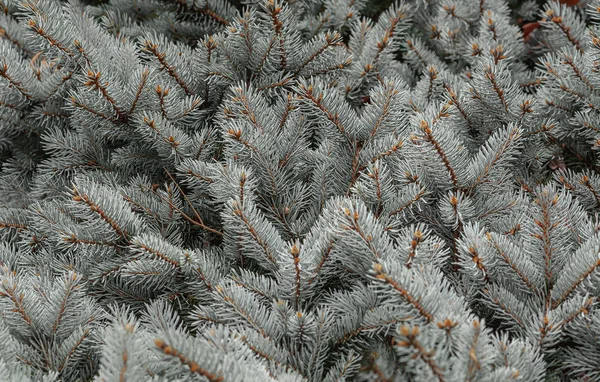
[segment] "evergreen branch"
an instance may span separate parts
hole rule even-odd
[[[30,92],[28,91],[23,87],[21,82],[17,81],[14,79],[7,73],[8,69],[8,65],[5,61],[0,69],[0,77],[4,78],[9,82],[11,86],[18,90],[27,100],[32,100],[33,98]]]
[[[202,175],[197,173],[190,169],[187,170],[186,174],[191,176],[204,182],[209,183],[214,183],[215,181],[214,179],[203,176]]]
[[[551,241],[550,231],[556,226],[552,224],[550,216],[550,207],[556,205],[558,202],[558,195],[556,195],[549,204],[538,199],[537,203],[541,210],[542,216],[542,220],[534,220],[534,223],[542,230],[541,234],[531,234],[534,238],[541,241],[543,252],[546,292],[549,297],[553,286],[554,278],[552,270],[552,262],[554,254],[554,248]]]
[[[77,349],[89,335],[90,334],[90,330],[86,328],[83,332],[81,336],[69,351],[59,367],[58,368],[58,372],[62,372],[66,365],[70,357],[75,353]]]
[[[334,347],[336,350],[354,338],[365,332],[367,332],[384,327],[391,326],[395,324],[402,323],[414,317],[409,315],[408,316],[399,318],[395,318],[388,320],[369,325],[362,325],[354,330],[347,333],[335,343]]]
[[[443,370],[440,366],[438,366],[433,357],[434,352],[430,352],[426,351],[420,342],[416,338],[419,333],[419,328],[416,326],[411,329],[407,326],[404,325],[400,327],[399,331],[405,340],[394,340],[393,345],[398,347],[407,348],[412,348],[416,350],[415,358],[421,359],[429,368],[439,382],[445,382]]]
[[[15,110],[19,109],[17,108],[19,107],[15,104],[8,103],[4,101],[0,101],[0,106]]]
[[[257,88],[258,91],[262,91],[276,88],[283,87],[287,85],[294,80],[291,78],[285,78],[285,79],[266,85]]]
[[[322,12],[320,16],[319,22],[317,26],[314,29],[313,27],[313,31],[312,35],[313,37],[319,33],[323,28],[331,19],[331,14],[328,12]]]
[[[364,141],[357,141],[353,146],[354,154],[352,158],[351,173],[351,180],[348,189],[347,196],[349,193],[351,188],[355,183],[359,176],[360,168],[360,163],[359,161],[361,152],[364,145]]]
[[[457,19],[468,25],[470,23],[468,20],[461,16],[456,13],[456,7],[453,3],[453,5],[446,5],[442,6],[442,8],[447,14],[447,15]]]
[[[374,167],[372,173],[367,174],[373,181],[375,185],[376,191],[375,195],[377,200],[377,205],[375,209],[375,213],[374,214],[375,218],[379,218],[383,210],[382,188],[380,175],[379,172],[379,167]]]
[[[268,47],[265,51],[256,70],[255,70],[253,74],[253,78],[258,78],[262,72],[267,62],[273,48],[274,47],[277,40],[277,36],[273,36],[269,41]]]
[[[552,302],[552,308],[555,309],[567,299],[575,290],[578,286],[586,280],[588,276],[589,276],[600,267],[600,259],[599,259],[585,270],[574,283],[572,283],[570,287],[557,299]]]
[[[248,341],[246,336],[242,336],[241,338],[240,336],[240,341],[244,343],[251,351],[259,357],[277,365],[281,365],[283,364],[272,357],[268,354],[262,351]],[[274,379],[276,379],[276,376],[271,373],[271,371],[266,368],[267,373]],[[297,372],[298,372],[298,370],[294,370],[292,367],[291,369]]]
[[[92,67],[92,64],[88,54],[85,50],[81,44],[82,43],[78,40],[76,38],[73,42],[78,51],[84,59],[88,67]],[[84,67],[78,63],[80,62],[77,62],[77,66],[82,69]]]
[[[9,34],[4,27],[0,27],[0,38],[3,38],[9,41],[17,47],[22,50],[29,55],[31,55],[32,51],[28,49],[17,39]]]
[[[344,60],[344,62],[332,65],[319,70],[313,73],[313,76],[318,76],[325,75],[332,72],[339,70],[342,70],[347,68],[353,63],[352,58],[347,58],[349,59]]]
[[[390,45],[391,41],[394,37],[396,27],[401,20],[405,19],[408,15],[399,9],[388,19],[389,25],[385,30],[385,32],[381,40],[376,42],[377,51],[372,62],[373,63],[378,61],[382,52]]]
[[[186,0],[175,0],[180,7],[184,12],[193,12],[201,14],[207,16],[218,23],[224,26],[229,26],[229,21],[207,6],[203,7],[197,7],[194,1],[191,7],[188,5]]]
[[[468,374],[467,381],[472,381],[475,376],[477,375],[477,371],[479,371],[483,368],[480,362],[477,358],[476,347],[481,335],[481,328],[480,324],[478,320],[474,320],[473,323],[472,322],[475,333],[471,346],[469,350],[469,361]]]
[[[428,75],[428,85],[427,96],[426,100],[428,105],[430,103],[433,96],[433,92],[434,82],[437,77],[439,73],[435,68],[434,66],[429,66],[427,73]]]
[[[177,261],[172,259],[166,254],[152,248],[142,243],[135,243],[140,248],[147,253],[152,255],[159,259],[160,260],[165,262],[175,267],[180,267],[180,263]]]
[[[479,215],[480,220],[481,219],[485,218],[505,212],[509,211],[509,210],[517,204],[517,200],[512,200],[511,202],[506,205],[500,206],[496,208],[492,208]]]
[[[199,226],[199,227],[217,235],[222,236],[222,232],[220,232],[205,225],[200,215],[193,205],[191,201],[183,191],[179,185],[174,178],[166,168],[163,169],[172,181],[175,186],[184,198],[188,203],[194,214],[197,220],[195,221],[190,218],[180,210],[177,208],[177,209],[185,218],[193,224]],[[169,201],[169,205],[173,208],[176,208],[176,207],[173,203]],[[158,195],[157,193],[154,194]]]
[[[242,130],[235,130],[230,128],[227,132],[229,137],[240,143],[249,149],[262,159],[262,161],[269,163],[266,159],[267,155],[264,155],[258,148],[248,141],[242,138]],[[272,170],[270,166],[265,166],[264,168],[267,172],[269,176],[270,183],[272,195],[275,196],[279,194],[276,180],[275,175]],[[243,202],[243,197],[241,201]]]
[[[251,106],[247,96],[247,91],[241,87],[236,87],[232,89],[235,95],[235,97],[231,100],[237,103],[241,103],[243,110],[241,113],[246,118],[262,133],[264,133],[264,129],[258,120],[255,112],[253,107]]]
[[[376,262],[373,267],[375,274],[376,279],[390,286],[395,290],[411,305],[419,312],[421,316],[425,318],[428,323],[433,321],[434,318],[432,313],[427,310],[420,302],[420,299],[413,297],[409,291],[401,286],[399,283],[390,276],[384,272],[382,264]]]
[[[412,51],[422,64],[425,67],[429,66],[427,61],[422,54],[418,50],[412,40],[408,39],[407,38],[406,43],[410,51]]]
[[[102,220],[108,223],[117,234],[122,238],[127,240],[129,236],[129,233],[118,225],[117,222],[110,218],[102,208],[91,200],[88,195],[80,193],[77,188],[73,188],[73,197],[72,199],[76,202],[83,202],[88,205],[91,211],[98,214]]]
[[[550,141],[560,147],[564,151],[562,152],[567,152],[575,157],[583,164],[588,168],[599,174],[600,174],[600,166],[596,165],[593,161],[591,161],[587,158],[583,157],[579,152],[570,145],[563,140],[559,139],[549,134],[545,136],[547,136]]]
[[[169,65],[166,59],[166,53],[158,51],[158,44],[154,43],[149,40],[145,40],[144,45],[145,49],[153,55],[158,61],[162,65],[161,70],[166,70],[169,75],[174,79],[185,92],[188,95],[192,95],[193,93],[189,86],[186,84],[176,71],[174,65]]]
[[[148,79],[149,75],[150,72],[148,68],[144,68],[139,86],[138,87],[132,103],[130,108],[128,112],[128,115],[132,115],[137,105],[143,90],[145,86]]]
[[[33,323],[31,317],[27,313],[24,306],[23,302],[24,296],[22,293],[17,296],[16,293],[17,284],[13,282],[12,286],[9,286],[7,282],[3,282],[2,287],[3,291],[0,289],[0,297],[8,297],[14,305],[16,307],[12,310],[18,313],[28,326],[32,327]],[[3,270],[7,270],[6,266],[2,265]]]
[[[518,268],[516,264],[512,261],[491,234],[490,232],[486,232],[486,238],[492,245],[492,246],[509,267],[514,271],[517,275],[531,291],[534,295],[538,295],[539,291],[533,282],[527,276],[522,270]],[[515,231],[513,228],[513,234],[513,235]]]
[[[420,200],[427,194],[427,190],[424,187],[420,187],[420,189],[420,191],[407,202],[402,205],[398,208],[392,211],[388,214],[389,217],[394,216],[400,214],[412,205],[416,203]],[[421,182],[416,181],[416,183],[420,186],[420,183]],[[417,178],[416,174],[415,176],[415,180]]]
[[[107,115],[97,111],[86,105],[82,103],[78,102],[75,96],[70,96],[70,100],[73,106],[80,108],[90,113],[113,123],[117,123],[117,120],[116,120],[111,117]]]
[[[145,213],[151,216],[157,221],[159,220],[159,217],[157,213],[153,211],[149,208],[139,203],[134,200],[129,196],[125,194],[121,194],[124,200],[131,204],[134,208],[136,208]]]
[[[146,190],[151,192],[158,197],[164,202],[168,204],[169,207],[176,211],[187,221],[193,225],[219,236],[223,236],[223,233],[205,225],[202,220],[196,220],[190,217],[178,207],[174,203],[158,193],[157,191],[149,187],[144,187]],[[186,195],[183,192],[182,195]]]
[[[343,45],[342,36],[337,32],[327,32],[325,35],[325,43],[320,47],[313,54],[303,61],[293,74],[294,77],[298,76],[299,73],[308,65],[318,57],[330,47],[339,46]]]
[[[311,284],[316,279],[320,276],[320,273],[324,264],[325,264],[332,252],[334,243],[331,239],[325,249],[324,254],[321,255],[319,262],[313,271],[313,275],[309,278],[308,279],[306,283],[307,286]]]
[[[127,121],[128,115],[120,109],[113,98],[108,94],[107,87],[109,84],[108,82],[100,83],[101,71],[95,72],[88,70],[87,75],[88,80],[84,84],[85,86],[93,88],[99,90],[102,95],[114,109],[117,115],[117,121]]]
[[[170,119],[166,110],[165,105],[165,97],[168,96],[169,92],[170,92],[170,88],[166,87],[164,88],[163,89],[161,85],[157,85],[155,89],[155,91],[159,99],[159,102],[162,115],[166,120]]]
[[[353,212],[348,208],[344,208],[344,214],[346,218],[350,225],[342,225],[342,228],[345,229],[351,230],[357,233],[357,234],[372,253],[375,257],[376,260],[380,259],[382,256],[373,243],[373,239],[371,235],[367,235],[361,227],[359,223],[359,219],[360,215],[356,210]]]
[[[342,134],[347,138],[347,133],[345,128],[342,124],[339,118],[339,114],[335,114],[328,110],[322,102],[322,95],[315,97],[313,93],[313,87],[311,83],[307,88],[301,83],[299,86],[302,93],[300,97],[308,100],[316,107],[325,114],[328,120],[332,122],[340,132]]]
[[[368,161],[371,163],[375,163],[376,161],[394,154],[396,151],[403,147],[404,143],[403,139],[398,141],[398,142],[394,144],[394,145],[384,152],[380,153],[373,157]],[[361,166],[361,170],[360,168],[359,171],[364,170]]]
[[[27,225],[16,223],[4,222],[0,222],[0,229],[4,229],[6,228],[11,229],[15,229],[19,232],[22,230],[29,230],[29,228]]]
[[[70,278],[69,278],[63,298],[61,299],[61,303],[59,308],[57,317],[52,327],[52,334],[56,335],[57,330],[62,318],[65,313],[65,308],[68,300],[72,292],[77,286],[75,282],[77,281],[78,277],[74,272]]]
[[[374,373],[376,377],[375,381],[380,382],[390,382],[394,380],[395,374],[396,369],[394,369],[394,373],[389,380],[386,375],[381,368],[376,364],[376,357],[379,355],[374,351],[369,362],[361,367],[360,371],[370,371]]]
[[[498,147],[492,147],[494,151],[494,155],[486,161],[485,166],[474,181],[471,186],[471,190],[475,189],[478,185],[488,178],[490,171],[503,159],[505,154],[510,151],[510,149],[517,145],[517,142],[521,135],[521,131],[518,126],[515,125],[509,130],[507,135],[502,137],[502,144]]]
[[[503,313],[507,315],[515,321],[522,328],[526,329],[527,327],[521,318],[506,305],[501,302],[498,298],[492,296],[490,292],[486,287],[480,292],[494,303],[496,307],[501,309]]]
[[[43,100],[42,102],[47,102],[51,97],[57,93],[60,88],[69,80],[71,79],[74,73],[72,70],[65,75],[61,78],[61,82],[54,87],[46,96]],[[56,116],[64,117],[68,117],[70,115],[64,115],[60,114]],[[46,115],[48,114],[43,114]]]
[[[416,255],[416,251],[417,247],[423,240],[423,233],[419,230],[417,229],[413,234],[413,236],[410,243],[410,251],[405,262],[405,266],[410,269],[412,265],[412,263]]]
[[[439,143],[435,138],[430,127],[426,121],[422,120],[420,125],[420,129],[425,133],[425,140],[431,144],[442,161],[447,170],[456,189],[460,189],[456,172],[452,166],[446,154],[443,149]]]
[[[279,15],[282,10],[281,6],[277,5],[276,7],[274,0],[269,0],[266,8],[267,12],[271,18],[273,26],[275,33],[279,40],[280,60],[280,64],[283,70],[286,70],[287,62],[287,53],[285,47],[285,40],[283,34],[282,35],[283,22],[279,20]]]
[[[27,23],[30,29],[47,41],[51,46],[54,46],[71,58],[75,57],[72,51],[63,45],[47,33],[42,27],[38,26],[36,21],[32,19],[28,19]]]
[[[475,247],[470,247],[467,249],[471,257],[471,258],[475,264],[475,265],[483,274],[483,281],[487,284],[490,280],[489,272],[484,264]]]
[[[284,112],[281,118],[280,122],[278,126],[278,131],[281,131],[284,127],[288,119],[290,112],[294,110],[295,108],[293,104],[292,103],[293,97],[291,94],[287,94],[286,103],[284,110]]]
[[[225,291],[220,285],[216,285],[215,289],[221,296],[225,302],[231,305],[239,315],[251,325],[253,329],[263,337],[267,339],[270,339],[264,328],[261,327],[246,309],[245,309],[231,296],[225,293]],[[261,318],[266,318],[265,316]]]
[[[595,126],[590,123],[586,121],[582,121],[582,125],[587,128],[591,130],[595,133],[600,133],[600,128],[596,126]]]
[[[473,127],[473,123],[470,118],[460,100],[459,100],[457,95],[448,84],[445,83],[444,86],[450,98],[449,104],[455,106],[464,120],[466,120],[469,131],[472,132],[474,128]]]
[[[563,84],[560,84],[559,87],[561,90],[568,94],[570,94],[574,96],[579,100],[577,101],[585,101],[585,95]],[[592,104],[589,104],[590,108],[595,109]]]
[[[400,93],[399,89],[395,88],[390,91],[386,91],[384,100],[381,106],[381,110],[375,123],[370,132],[368,140],[370,140],[374,138],[382,124],[388,117],[391,111],[391,107],[395,97]]]
[[[224,73],[216,71],[212,71],[208,73],[207,74],[207,80],[209,80],[211,76],[212,77],[220,77],[225,79],[229,82],[234,82],[235,80],[235,79],[228,75]]]
[[[544,101],[546,104],[547,105],[557,109],[567,114],[569,114],[573,112],[573,109],[570,108],[556,103],[554,101],[546,99]]]
[[[276,254],[272,253],[269,247],[266,242],[261,239],[256,229],[251,223],[248,218],[244,213],[241,206],[239,205],[237,201],[234,201],[232,206],[233,208],[233,214],[238,217],[239,217],[255,242],[260,246],[267,258],[273,265],[277,265]]]
[[[551,17],[550,21],[558,27],[568,40],[580,53],[585,53],[581,46],[581,43],[573,36],[571,32],[571,28],[563,23],[563,17],[555,15],[554,10],[550,9],[546,13],[547,17]]]
[[[493,91],[496,93],[504,108],[507,113],[509,110],[509,105],[507,99],[506,101],[505,93],[500,86],[493,71],[491,66],[485,66],[483,67],[485,78],[489,80],[492,86]]]
[[[576,189],[576,187],[567,180],[563,174],[564,173],[560,173],[557,178],[560,183],[568,190],[571,191],[575,191]]]
[[[593,92],[597,91],[596,90],[595,86],[589,80],[575,64],[573,57],[573,56],[565,52],[562,56],[564,60],[563,62],[567,64],[573,71],[577,78],[578,78]]]
[[[567,325],[572,322],[580,316],[583,315],[588,315],[590,310],[593,306],[595,302],[593,298],[586,298],[586,299],[581,306],[567,317],[562,320],[561,321],[558,326],[559,328],[563,328]]]
[[[300,252],[299,248],[294,244],[290,251],[293,257],[294,268],[295,274],[295,289],[294,294],[295,298],[295,302],[294,306],[295,306],[297,310],[300,310],[300,304],[301,282],[301,277],[300,258],[299,256]]]
[[[206,378],[211,382],[220,382],[224,381],[224,377],[222,375],[214,374],[203,368],[197,363],[191,359],[187,357],[181,352],[173,347],[166,344],[166,342],[161,339],[155,339],[155,346],[161,350],[165,354],[176,358],[184,365],[188,366],[191,373],[199,375]]]
[[[176,120],[181,119],[187,116],[192,112],[203,102],[200,98],[196,98],[192,103],[189,108],[186,109],[181,112],[182,113],[170,119],[172,119]]]
[[[598,192],[590,182],[589,176],[585,175],[584,174],[580,180],[580,183],[584,185],[590,192],[593,196],[596,203],[596,207],[600,207],[600,196]]]

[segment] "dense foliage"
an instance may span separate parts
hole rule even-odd
[[[108,1],[0,0],[0,380],[5,381],[546,381],[600,381],[600,0],[403,0],[378,10],[383,2],[359,0],[114,0]]]

